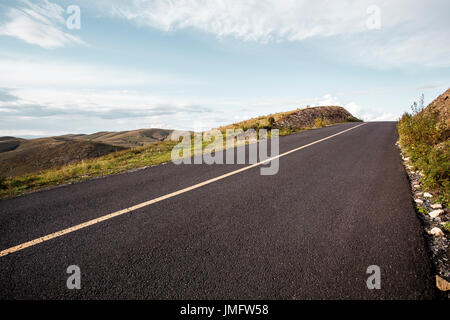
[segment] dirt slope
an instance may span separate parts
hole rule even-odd
[[[446,123],[447,127],[450,127],[450,88],[442,94],[433,101],[425,108],[425,112],[435,112],[437,116],[437,119],[439,123],[444,122]]]

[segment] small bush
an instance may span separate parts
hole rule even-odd
[[[314,121],[314,127],[319,128],[323,127],[324,126],[323,119],[318,117],[318,119],[317,117]]]
[[[443,229],[447,231],[448,232],[450,232],[450,222],[446,222],[443,226]]]
[[[424,215],[427,215],[428,214],[428,210],[426,208],[422,207],[417,207],[416,211],[417,209],[417,213],[418,212]]]

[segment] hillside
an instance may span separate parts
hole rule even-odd
[[[46,138],[30,139],[29,140],[15,137],[0,137],[0,177],[12,177],[27,174],[60,166],[87,159],[97,158],[108,154],[114,152],[120,151],[128,148],[139,147],[163,141],[169,137],[173,130],[153,128],[118,132],[99,132],[92,134],[71,134]]]
[[[432,113],[436,115],[436,119],[439,125],[445,123],[448,130],[450,127],[450,89],[448,89],[428,105],[424,110],[426,112]]]
[[[345,109],[339,106],[320,106],[318,107],[313,107],[294,111],[282,116],[277,120],[275,121],[275,125],[281,127],[301,127],[299,128],[307,127],[311,127],[315,125],[316,119],[320,119],[330,124],[337,123],[345,122],[356,119]]]
[[[123,147],[88,141],[79,141],[58,137],[53,138],[44,138],[21,141],[20,145],[11,151],[0,153],[0,176],[17,176],[68,164],[77,161],[99,157],[114,152],[125,149]]]
[[[233,128],[259,128],[270,127],[282,129],[305,129],[315,127],[317,126],[318,122],[324,125],[326,125],[351,121],[361,121],[354,117],[345,108],[338,106],[320,106],[316,107],[304,108],[286,112],[282,112],[254,118],[219,128],[222,130]]]
[[[26,141],[26,139],[19,138],[6,136],[4,137],[0,137],[0,153],[4,152],[11,151],[19,147],[22,142]]]

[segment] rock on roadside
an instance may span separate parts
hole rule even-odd
[[[432,211],[428,214],[433,218],[435,218],[439,216],[444,213],[444,210],[443,209],[439,209],[437,210]]]
[[[444,236],[444,235],[443,231],[439,228],[437,227],[435,227],[431,229],[429,233],[434,236]]]

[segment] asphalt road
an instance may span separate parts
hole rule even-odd
[[[407,178],[397,147],[395,122],[370,123],[280,158],[278,175],[262,176],[258,167],[240,173],[191,191],[37,245],[0,257],[0,299],[6,299],[306,299],[426,299],[434,297],[433,274],[421,225],[414,211]],[[175,165],[171,163],[130,173],[98,179],[35,193],[9,200],[0,201],[0,251],[22,243],[198,183],[245,166],[241,165]],[[280,153],[331,135],[357,124],[343,124],[295,134],[280,138]],[[366,268],[375,264],[381,268],[381,290],[368,290]],[[77,264],[81,270],[81,290],[68,290],[66,268]]]

